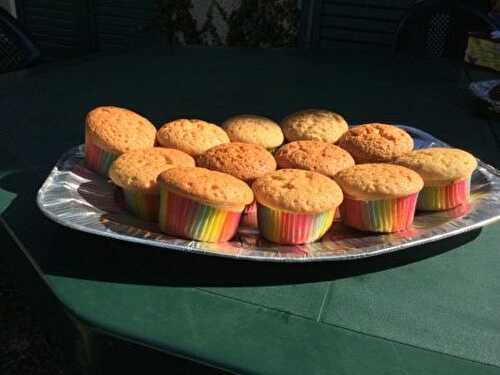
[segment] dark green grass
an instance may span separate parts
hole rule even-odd
[[[9,274],[6,266],[0,259],[0,375],[26,375],[30,374],[45,375],[57,375],[66,373],[63,369],[61,354],[58,348],[48,343],[46,338],[35,318],[36,312],[30,309],[21,292],[15,288],[9,280]]]

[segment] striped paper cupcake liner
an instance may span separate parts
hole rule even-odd
[[[418,198],[417,205],[417,210],[426,210],[430,211],[451,209],[468,202],[470,197],[470,178],[462,180],[443,186],[432,186],[424,187],[420,193]]]
[[[147,194],[140,192],[136,190],[128,190],[123,189],[123,193],[124,201],[126,209],[132,213],[135,216],[143,220],[153,222],[157,222],[159,213],[160,198],[159,194]]]
[[[108,176],[108,172],[110,167],[113,162],[118,156],[112,153],[105,151],[101,148],[96,145],[86,136],[85,145],[85,161],[86,167],[106,177]]]
[[[392,199],[368,200],[356,200],[344,195],[344,200],[340,207],[342,221],[347,225],[354,228],[365,231],[390,233],[405,230],[411,226],[413,222],[418,193],[403,197]]]
[[[220,242],[229,241],[235,234],[238,228],[241,216],[241,211],[239,212],[229,210],[207,205],[179,195],[171,192],[162,187],[160,194],[160,203],[159,224],[162,231],[170,235],[183,237],[196,240],[210,242]]]
[[[253,203],[245,207],[245,208],[242,214],[241,221],[241,225],[248,227],[256,228],[258,227],[257,210],[257,206],[256,202],[253,202]]]
[[[313,242],[320,238],[328,231],[332,224],[335,214],[335,210],[330,210],[316,214],[303,214],[284,211],[268,207],[258,203],[257,208],[258,224],[261,235],[268,240],[280,244],[301,244]]]

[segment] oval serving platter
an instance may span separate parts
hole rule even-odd
[[[157,225],[135,219],[121,207],[119,191],[110,182],[84,167],[84,146],[77,146],[67,151],[59,160],[38,192],[37,203],[42,212],[50,219],[66,227],[93,234],[140,244],[158,247],[170,250],[259,261],[288,262],[300,262],[350,260],[380,255],[439,240],[481,227],[500,219],[500,172],[491,166],[479,161],[479,166],[471,178],[471,201],[469,205],[442,212],[417,212],[413,227],[407,231],[390,234],[378,234],[362,232],[347,228],[339,222],[334,223],[332,229],[320,240],[314,243],[296,246],[277,245],[260,238],[258,231],[250,228],[240,227],[237,236],[229,243],[207,243],[170,237],[160,232]],[[436,147],[449,147],[447,144],[420,130],[410,127],[400,126],[412,136],[415,142],[415,148]]]

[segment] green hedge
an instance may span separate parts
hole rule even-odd
[[[159,22],[160,28],[169,41],[176,44],[187,44],[248,47],[286,47],[296,45],[297,35],[297,0],[243,0],[238,8],[229,12],[221,6],[218,0],[213,0],[208,8],[205,21],[200,26],[191,14],[193,6],[192,0],[158,0],[159,12]],[[226,24],[228,31],[226,36],[220,36],[214,23],[216,12]]]

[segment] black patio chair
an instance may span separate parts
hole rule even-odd
[[[488,32],[495,29],[493,21],[483,12],[478,7],[476,1],[474,5],[458,0],[424,0],[415,4],[405,15],[400,22],[398,27],[395,48],[395,53],[424,56],[445,57],[463,59],[467,43],[468,31],[481,31]]]
[[[40,51],[27,35],[18,21],[2,8],[0,8],[0,73],[22,69],[34,64],[40,57]]]

